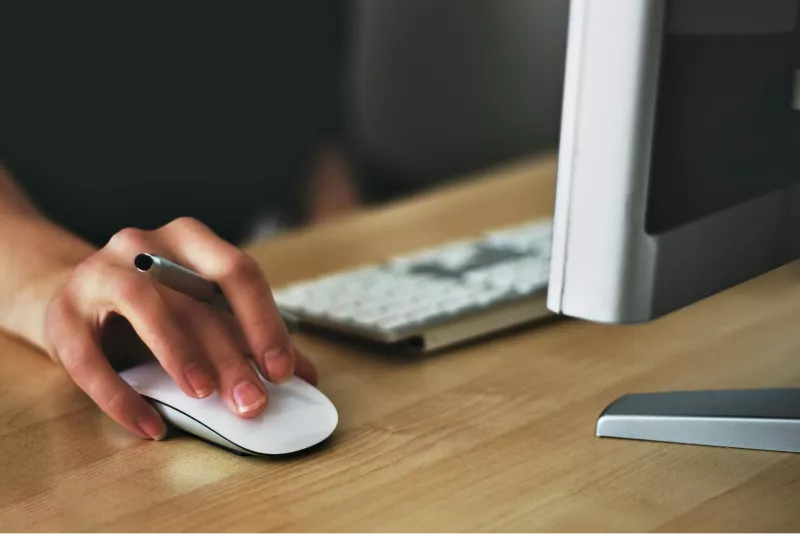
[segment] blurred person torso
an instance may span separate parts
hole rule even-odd
[[[338,134],[340,116],[338,92],[343,16],[338,1],[198,3],[194,2],[2,2],[0,11],[0,160],[37,205],[57,222],[100,245],[123,226],[154,228],[180,216],[195,216],[230,241],[241,240],[263,210],[288,219],[295,218],[311,155],[322,143]]]

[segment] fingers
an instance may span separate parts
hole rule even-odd
[[[111,310],[124,316],[166,371],[186,394],[196,398],[209,396],[215,389],[214,376],[208,364],[199,354],[198,347],[183,330],[159,292],[149,280],[130,271],[107,263],[90,261],[82,265],[75,273],[72,291],[79,293],[84,306],[83,315],[91,322],[92,317],[100,317]]]
[[[47,321],[50,326],[50,340],[58,357],[73,380],[102,410],[118,423],[141,437],[153,439],[162,439],[166,434],[166,428],[163,421],[154,408],[119,377],[103,354],[96,333],[78,312],[70,307],[63,299],[57,299],[50,308]]]
[[[166,251],[163,245],[153,231],[149,232],[134,228],[125,228],[114,234],[104,248],[110,260],[125,268],[129,268],[133,263],[136,256],[142,252],[163,255]]]
[[[236,341],[214,311],[200,307],[194,315],[193,330],[197,332],[206,357],[216,371],[216,378],[220,396],[229,408],[243,417],[254,417],[260,414],[267,405],[268,393],[256,371],[244,356]]]
[[[294,371],[295,360],[293,348],[286,328],[275,304],[268,284],[258,264],[250,257],[234,246],[224,241],[199,221],[184,218],[174,221],[162,229],[164,242],[176,256],[175,260],[218,283],[232,308],[255,360],[264,375],[274,382],[282,382],[289,378]]]
[[[273,299],[267,282],[254,260],[217,236],[202,224],[190,219],[181,219],[156,232],[127,229],[116,235],[106,247],[76,268],[71,279],[50,306],[46,327],[53,350],[77,385],[87,393],[100,408],[116,421],[140,436],[159,439],[166,434],[165,424],[155,409],[119,377],[103,351],[101,335],[106,320],[115,315],[123,316],[170,376],[185,393],[194,397],[205,397],[216,389],[229,409],[243,417],[253,417],[262,413],[268,401],[266,388],[245,354],[252,353],[262,374],[275,382],[287,380],[293,372],[315,385],[317,376],[314,365],[294,348]],[[234,319],[228,314],[218,314],[182,295],[156,285],[130,268],[133,258],[142,251],[165,255],[219,283],[236,316],[231,327],[227,327],[220,318]]]
[[[316,386],[318,383],[318,374],[315,365],[303,354],[295,348],[295,374],[312,385]]]
[[[315,366],[312,361],[305,356],[297,347],[294,347],[295,363],[295,374],[313,385],[317,385],[318,381],[318,374]],[[247,354],[249,350],[247,342],[244,338],[238,325],[233,317],[228,314],[216,314],[220,318],[239,349],[243,354]]]

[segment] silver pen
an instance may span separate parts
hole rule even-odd
[[[189,269],[157,255],[144,253],[136,256],[134,260],[134,265],[138,271],[145,274],[152,280],[201,302],[208,303],[216,310],[234,313],[218,284],[201,276],[197,273]],[[289,332],[296,330],[299,320],[292,314],[279,308],[280,313]]]

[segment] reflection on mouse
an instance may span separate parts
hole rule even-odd
[[[168,422],[181,429],[200,438],[240,454],[249,455],[278,455],[296,452],[320,443],[332,434],[338,422],[337,410],[328,398],[313,386],[296,376],[281,385],[275,385],[262,378],[269,395],[268,406],[261,415],[251,419],[244,419],[230,412],[220,399],[217,392],[203,399],[195,399],[185,394],[156,361],[125,370],[120,375],[132,388],[150,401]]]

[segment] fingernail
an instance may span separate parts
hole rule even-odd
[[[208,374],[200,368],[199,364],[193,363],[185,367],[184,374],[186,379],[198,398],[202,398],[206,397],[212,393],[214,389],[213,382]]]
[[[275,382],[281,382],[290,378],[293,373],[293,361],[288,352],[282,348],[275,348],[264,354],[264,363],[270,379]]]
[[[266,402],[266,398],[260,389],[256,385],[249,381],[245,380],[236,385],[233,391],[233,398],[239,412],[244,413],[253,411],[260,407]]]
[[[142,432],[154,440],[163,440],[166,435],[166,429],[161,422],[148,417],[142,417],[137,420],[137,425]]]

